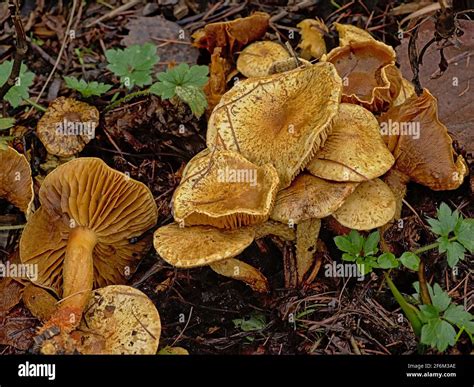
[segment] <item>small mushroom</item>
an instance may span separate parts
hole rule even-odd
[[[95,135],[95,130],[99,122],[99,113],[96,108],[86,103],[71,98],[59,97],[51,103],[47,110],[38,122],[37,129],[37,135],[49,153],[61,157],[68,157],[76,154],[82,151],[86,144],[90,142]]]
[[[323,218],[330,215],[335,211],[343,204],[347,197],[353,193],[359,183],[347,182],[330,182],[306,173],[301,173],[293,182],[291,186],[279,192],[272,212],[270,218],[277,221],[288,224],[298,224],[302,221],[315,218]]]
[[[396,55],[393,48],[381,42],[374,40],[365,40],[367,41],[351,42],[343,46],[335,48],[321,59],[334,64],[343,81],[344,88],[343,89],[342,101],[361,105],[371,111],[376,112],[386,110],[399,93],[399,89],[401,82],[401,74],[395,66]]]
[[[231,90],[224,94],[219,104],[214,108],[208,124],[207,139],[208,148],[212,149],[219,148],[237,151],[250,161],[258,165],[273,164],[279,175],[281,188],[288,187],[293,179],[323,144],[330,130],[330,122],[336,114],[340,100],[342,85],[333,65],[329,63],[320,63],[315,65],[265,77],[248,79],[237,83]]]
[[[223,230],[208,226],[203,226],[181,227],[178,224],[174,223],[159,228],[154,235],[154,245],[156,250],[160,257],[173,266],[181,268],[189,268],[209,265],[238,255],[253,242],[255,235],[255,230],[251,227],[241,228],[234,230]]]
[[[260,42],[255,42],[246,47],[240,54],[236,63],[237,70],[247,78],[256,77],[261,77],[269,75],[269,70],[273,63],[277,61],[289,58],[290,56],[286,48],[279,43],[271,41],[258,41]]]
[[[111,284],[122,284],[134,271],[137,263],[148,246],[149,238],[140,238],[132,243],[133,239],[141,237],[143,233],[155,225],[157,220],[157,208],[150,190],[146,186],[107,166],[102,160],[94,158],[79,158],[58,167],[46,177],[39,192],[41,207],[30,218],[23,232],[20,242],[20,256],[22,263],[38,265],[38,278],[34,281],[44,287],[52,288],[62,298],[59,308],[44,328],[55,326],[70,332],[79,323],[83,310],[89,299],[92,287],[101,287]]]
[[[203,151],[193,158],[184,170],[183,179],[173,195],[173,211],[175,220],[184,225],[211,225],[215,227],[231,229],[261,223],[268,219],[272,207],[277,193],[279,180],[275,168],[269,164],[259,167],[245,159],[242,155],[232,151]]]
[[[30,216],[33,206],[34,194],[33,187],[33,183],[30,165],[25,156],[20,154],[14,149],[9,146],[4,149],[0,150],[0,197],[5,199],[23,212],[27,218]]]
[[[301,50],[301,57],[308,60],[313,58],[318,60],[322,55],[326,54],[326,46],[324,38],[324,35],[328,33],[328,28],[321,19],[305,19],[296,26],[300,29],[301,40],[298,46]]]
[[[321,178],[336,181],[349,181],[358,182],[370,180],[380,176],[389,170],[395,161],[392,155],[385,144],[380,133],[379,123],[373,114],[366,109],[358,105],[342,103],[339,107],[339,111],[332,123],[332,131],[325,143],[324,147],[320,149],[306,167],[310,173]]]
[[[252,266],[242,261],[232,258],[228,259],[210,264],[211,269],[217,273],[226,277],[242,281],[251,287],[255,291],[261,293],[265,293],[269,291],[268,279],[258,270]]]
[[[339,45],[342,46],[348,45],[352,43],[368,41],[373,41],[375,40],[369,32],[358,27],[349,24],[333,23],[339,35]]]
[[[457,189],[462,183],[468,172],[468,168],[462,156],[456,156],[452,144],[452,140],[445,125],[439,121],[438,114],[437,100],[425,89],[419,97],[415,94],[406,100],[403,104],[393,107],[388,111],[380,116],[379,120],[384,140],[396,160],[394,168],[410,178],[410,180],[423,185],[433,190],[450,190]]]
[[[349,196],[338,210],[333,213],[335,219],[344,226],[357,230],[370,230],[384,225],[393,219],[396,209],[396,201],[394,195],[388,185],[379,179],[374,179],[360,184],[353,193]]]

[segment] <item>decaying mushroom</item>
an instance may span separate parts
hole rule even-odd
[[[309,172],[318,177],[335,181],[349,181],[358,182],[370,180],[380,176],[387,172],[393,164],[395,160],[385,144],[380,133],[378,121],[370,111],[358,105],[343,103],[339,106],[339,110],[332,123],[332,130],[322,149],[320,149],[306,167]]]
[[[279,222],[289,224],[298,224],[302,221],[309,219],[326,217],[335,212],[354,191],[359,183],[351,182],[331,182],[306,173],[301,173],[293,182],[291,186],[279,192],[272,212],[270,218]]]
[[[361,183],[349,197],[345,201],[340,208],[333,213],[335,219],[344,226],[357,230],[370,230],[384,225],[394,218],[396,207],[396,201],[393,193],[389,186],[379,179],[375,179]]]
[[[0,197],[5,199],[23,212],[27,218],[30,216],[33,206],[34,193],[33,190],[33,183],[30,165],[26,158],[11,147],[7,147],[4,149],[0,150]]]
[[[341,80],[332,64],[328,63],[320,63],[315,65],[265,77],[248,79],[237,83],[231,90],[224,94],[220,102],[213,110],[208,124],[207,144],[210,149],[230,149],[240,153],[250,161],[260,166],[271,162],[279,174],[281,188],[288,187],[294,178],[323,144],[330,130],[330,122],[337,112],[342,90]]]
[[[182,180],[175,192],[173,198],[173,213],[176,221],[185,225],[210,225],[220,228],[232,229],[264,222],[268,218],[277,193],[279,180],[275,168],[269,164],[259,167],[245,159],[242,155],[232,151],[213,151],[205,150],[191,160],[184,171]]]
[[[381,42],[374,40],[368,40],[355,42],[351,41],[346,45],[335,48],[321,59],[334,64],[343,81],[344,86],[343,90],[342,101],[361,105],[369,110],[375,112],[382,111],[390,106],[391,103],[398,95],[401,82],[401,75],[395,64],[396,55],[393,48]]]
[[[271,41],[258,41],[260,42],[255,42],[246,47],[240,54],[236,62],[237,70],[247,78],[256,77],[261,77],[269,75],[269,70],[274,62],[286,59],[290,57],[290,55],[286,48],[279,43]]]
[[[305,19],[296,26],[300,29],[301,40],[298,46],[301,50],[301,57],[308,60],[313,58],[318,60],[322,55],[326,54],[326,46],[324,38],[324,35],[328,33],[328,28],[321,19]]]
[[[96,108],[86,103],[71,98],[59,97],[51,103],[47,110],[38,122],[37,129],[37,135],[49,153],[57,156],[68,157],[78,153],[95,137],[95,130],[99,122],[99,113]]]
[[[133,273],[138,262],[148,246],[149,238],[139,238],[149,229],[154,226],[157,220],[157,208],[150,190],[146,186],[107,166],[102,160],[94,158],[79,158],[58,167],[46,177],[39,192],[41,207],[30,218],[23,232],[20,243],[20,256],[22,263],[38,265],[38,284],[52,289],[62,298],[58,309],[44,328],[56,326],[67,331],[72,330],[79,322],[84,308],[88,301],[93,287],[101,287],[111,284],[122,284]]]

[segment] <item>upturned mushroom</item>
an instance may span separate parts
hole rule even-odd
[[[290,55],[286,48],[279,43],[271,41],[258,41],[260,42],[255,42],[246,47],[240,54],[236,63],[237,70],[247,78],[256,77],[261,77],[269,75],[269,70],[274,62],[286,59],[290,57]]]
[[[248,79],[237,83],[231,90],[224,94],[219,104],[214,108],[208,124],[207,143],[209,149],[225,149],[237,151],[250,161],[258,165],[273,164],[279,175],[281,188],[286,188],[322,145],[330,131],[330,124],[337,111],[341,96],[342,84],[334,66],[329,63],[320,63],[315,65],[265,77]]]
[[[33,183],[30,165],[26,158],[11,147],[7,147],[4,149],[0,150],[0,197],[5,199],[23,212],[28,219],[32,211],[34,195],[33,188]]]
[[[392,166],[395,160],[385,144],[380,133],[379,123],[373,114],[366,109],[357,105],[343,103],[339,106],[339,110],[332,123],[332,130],[323,148],[318,151],[315,156],[309,163],[306,168],[310,173],[321,178],[336,181],[345,181],[360,182],[370,180],[380,176],[387,172]]]
[[[66,331],[72,330],[79,322],[84,308],[94,287],[101,287],[111,284],[122,284],[134,271],[137,263],[148,246],[149,238],[141,238],[145,232],[157,223],[157,208],[150,190],[143,184],[107,166],[102,160],[94,158],[79,158],[58,167],[46,177],[39,192],[41,206],[28,221],[20,241],[20,256],[22,263],[38,265],[37,284],[51,289],[62,298],[56,312],[43,328],[56,326]]]
[[[275,168],[269,164],[259,167],[245,159],[242,155],[232,151],[213,151],[205,150],[197,155],[189,162],[184,171],[182,181],[173,194],[173,213],[176,221],[185,225],[211,225],[216,227],[229,229],[261,223],[268,219],[272,207],[277,193],[279,180]]]
[[[76,154],[82,151],[86,144],[90,142],[94,137],[96,128],[99,122],[99,113],[96,108],[86,103],[71,98],[59,97],[51,103],[47,110],[39,121],[36,129],[38,137],[45,147],[48,153],[62,157],[68,157]]]

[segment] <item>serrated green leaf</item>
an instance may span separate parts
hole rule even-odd
[[[457,238],[458,242],[462,244],[471,254],[474,253],[474,219],[461,219],[461,220],[456,227],[454,233]]]
[[[152,80],[151,73],[155,64],[160,60],[156,52],[156,46],[150,43],[146,43],[143,45],[133,45],[124,49],[110,49],[106,51],[106,57],[108,61],[107,68],[120,78],[121,82],[126,86],[130,88],[136,85],[140,87],[151,84]]]
[[[451,304],[444,313],[443,318],[451,323],[456,325],[460,328],[464,327],[465,330],[470,333],[474,333],[474,316],[470,313],[466,311],[463,307],[459,305]]]
[[[193,113],[196,117],[200,117],[204,113],[207,106],[207,100],[203,90],[197,87],[191,86],[177,86],[175,90],[176,90],[176,95],[183,101],[189,105]]]
[[[4,100],[8,101],[12,107],[16,108],[20,105],[23,100],[29,98],[29,88],[33,83],[35,75],[34,73],[30,72],[25,64],[21,64],[18,82],[8,90],[4,97]],[[0,87],[7,82],[13,67],[13,61],[6,61],[0,65]]]
[[[437,212],[438,219],[440,223],[441,229],[441,235],[448,236],[452,231],[453,233],[459,218],[459,213],[456,211],[452,212],[448,205],[443,202],[440,206]]]
[[[423,325],[421,335],[421,343],[425,344],[437,349],[441,352],[445,351],[448,346],[453,346],[455,343],[456,332],[451,324],[438,318],[430,320],[427,324]]]
[[[411,252],[406,252],[402,254],[402,255],[399,259],[402,264],[409,269],[415,271],[417,271],[419,267],[420,262],[420,258],[415,254]]]
[[[443,291],[439,284],[435,283],[433,287],[433,293],[431,296],[431,298],[433,306],[437,308],[439,312],[442,312],[446,310],[451,302],[451,299],[447,292]]]
[[[448,265],[452,268],[456,266],[459,261],[464,259],[465,251],[464,246],[457,242],[450,242],[447,246],[447,259]]]
[[[420,317],[423,322],[427,322],[432,319],[435,318],[439,318],[439,312],[437,308],[435,306],[431,305],[421,305],[419,306],[420,312]]]
[[[183,82],[184,84],[197,87],[201,87],[205,86],[208,81],[209,70],[208,66],[200,66],[196,65],[192,66],[184,77]]]
[[[111,89],[112,85],[101,83],[95,81],[91,82],[87,82],[82,79],[80,81],[73,77],[64,77],[65,82],[68,87],[77,91],[85,98],[92,96],[99,96]]]
[[[378,257],[377,262],[380,268],[383,269],[397,268],[399,266],[399,262],[394,255],[395,254],[389,253],[384,253]]]
[[[365,241],[363,245],[364,255],[373,255],[377,253],[378,251],[378,245],[380,241],[380,235],[379,231],[375,231],[370,234]]]

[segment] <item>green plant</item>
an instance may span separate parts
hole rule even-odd
[[[140,87],[153,83],[151,74],[154,66],[160,60],[156,52],[156,46],[150,43],[146,43],[142,45],[133,45],[124,49],[110,49],[105,52],[108,62],[107,69],[113,72],[127,88],[131,89],[136,85]]]
[[[72,89],[77,91],[85,98],[92,96],[100,96],[106,92],[111,89],[112,85],[110,85],[94,81],[92,82],[87,82],[82,79],[80,80],[74,77],[64,77],[67,86]]]
[[[158,82],[154,83],[150,88],[150,92],[159,96],[163,99],[169,99],[176,96],[189,105],[193,113],[198,117],[203,114],[207,106],[207,102],[206,97],[203,91],[203,86],[207,83],[209,70],[207,66],[200,66],[196,65],[192,66],[183,63],[175,67],[164,72],[157,74]]]
[[[260,313],[255,313],[248,318],[236,319],[232,320],[234,324],[234,326],[244,332],[251,332],[263,330],[266,326],[266,319],[264,315]]]
[[[30,72],[25,64],[21,64],[19,76],[15,83],[15,85],[11,87],[5,95],[4,100],[8,101],[13,108],[15,108],[19,106],[23,100],[27,100],[29,97],[29,88],[33,83],[35,75],[34,73]],[[6,61],[0,65],[0,87],[4,85],[7,81],[9,77],[12,70],[13,65],[13,61]]]
[[[0,115],[0,131],[8,130],[9,129],[15,125],[15,120],[14,118],[6,117],[1,117]],[[7,141],[13,138],[10,136],[0,136],[0,150],[3,150],[7,148]]]

